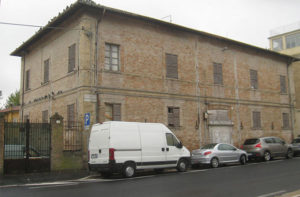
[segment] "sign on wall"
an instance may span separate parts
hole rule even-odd
[[[85,113],[84,118],[84,126],[85,130],[88,130],[90,125],[90,113]]]

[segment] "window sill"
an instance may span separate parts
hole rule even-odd
[[[68,71],[67,76],[75,74],[75,73],[78,71],[74,70],[69,72]]]
[[[289,94],[287,93],[280,92],[280,95],[287,96]]]
[[[46,86],[51,82],[48,81],[47,82],[43,82],[42,81],[41,86]]]
[[[280,128],[283,130],[288,131],[286,130],[291,130],[291,128]]]
[[[121,71],[117,71],[107,70],[103,69],[103,72],[106,73],[118,74],[122,74],[122,72]]]
[[[252,126],[251,130],[262,130],[261,126],[260,128],[253,128]]]

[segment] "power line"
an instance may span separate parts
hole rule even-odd
[[[24,24],[17,23],[1,22],[0,20],[0,24],[3,25],[7,25],[18,26],[31,27],[38,28],[53,29],[63,29],[78,30],[84,30],[84,29],[68,28],[63,27],[59,27],[43,26],[38,25]]]

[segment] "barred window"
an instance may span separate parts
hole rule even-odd
[[[180,127],[180,108],[178,107],[168,107],[168,126],[173,127]]]
[[[165,55],[166,67],[166,77],[171,78],[176,78],[177,80],[178,76],[178,56],[176,55],[171,54],[167,54]]]
[[[48,59],[44,61],[44,83],[47,83],[49,80],[49,59]]]
[[[256,111],[254,111],[253,113],[252,111],[253,124],[253,128],[256,129],[260,129],[261,127],[261,113]]]
[[[289,119],[289,114],[287,113],[282,113],[283,127],[283,129],[289,129],[290,128]]]
[[[281,75],[280,78],[280,92],[283,93],[287,93],[286,84],[286,77]]]
[[[68,72],[72,72],[75,68],[75,64],[76,50],[76,44],[72,44],[74,45],[69,46],[68,51],[69,51],[68,62]]]
[[[82,127],[81,123],[76,121],[75,116],[75,104],[69,104],[71,105],[67,105],[67,121],[65,122],[64,131],[64,150],[67,151],[80,151],[82,148],[82,135],[81,133]]]
[[[213,66],[214,83],[214,84],[221,85],[223,84],[223,77],[222,68],[222,64],[218,63],[214,63]]]
[[[119,47],[118,45],[110,44],[105,44],[105,70],[116,71],[120,71],[120,62]]]
[[[258,89],[258,79],[257,70],[254,70],[250,69],[250,78],[251,88],[256,89]]]

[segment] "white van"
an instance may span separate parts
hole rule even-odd
[[[176,137],[165,125],[158,123],[145,123],[129,122],[111,121],[100,124],[94,124],[92,127],[89,143],[89,169],[92,171],[98,171],[104,176],[108,176],[112,173],[122,173],[124,177],[133,177],[136,170],[149,169],[154,169],[161,172],[164,168],[177,168],[178,172],[186,171],[190,163],[190,153],[188,149],[184,147],[180,141]]]

